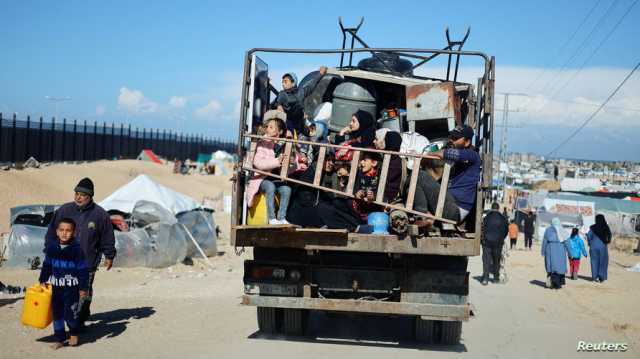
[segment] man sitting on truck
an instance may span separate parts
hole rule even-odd
[[[459,222],[463,221],[472,209],[475,204],[477,187],[480,177],[480,167],[481,163],[479,155],[474,148],[471,143],[474,136],[474,132],[472,128],[466,125],[461,125],[453,129],[449,134],[449,148],[428,154],[441,158],[450,163],[453,162],[450,174],[447,193],[452,195],[458,208],[459,215],[458,220]],[[439,190],[439,186],[427,186],[431,191]],[[430,208],[435,207],[435,203],[429,203],[426,207]],[[437,198],[437,193],[434,197],[432,193],[425,198]],[[415,198],[417,209],[418,203],[418,197]],[[445,209],[448,207],[445,200]]]
[[[315,84],[327,73],[327,66],[321,66],[319,70],[320,76],[313,80],[309,85],[302,88],[298,86],[297,76],[292,72],[287,73],[282,76],[282,84],[283,90],[279,92],[275,100],[271,105],[271,109],[276,109],[283,111],[287,114],[287,137],[292,137],[294,132],[301,134],[306,132],[305,123],[305,118],[303,102],[305,97],[315,88]]]

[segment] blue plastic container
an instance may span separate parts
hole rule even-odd
[[[372,226],[374,234],[389,234],[388,230],[389,224],[389,217],[387,213],[383,212],[373,212],[368,215],[368,224]]]

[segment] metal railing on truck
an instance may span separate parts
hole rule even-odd
[[[281,180],[351,198],[355,198],[354,190],[361,152],[375,153],[383,155],[382,165],[380,171],[377,191],[372,203],[386,208],[399,210],[450,224],[457,224],[454,220],[442,218],[444,203],[448,187],[449,176],[451,164],[445,163],[435,214],[414,210],[413,205],[422,159],[440,159],[435,156],[365,148],[360,148],[293,139],[273,138],[246,133],[243,137],[251,139],[251,145],[242,167],[245,170]],[[395,202],[385,202],[384,197],[390,162],[392,155],[414,158],[410,180],[404,205],[399,205]],[[342,191],[321,185],[321,179],[324,172],[325,157],[328,149],[352,151],[352,156],[346,190]],[[312,183],[289,177],[289,166],[293,145],[309,145],[319,147],[318,153],[315,165],[315,175]],[[278,142],[284,142],[285,146],[282,155],[282,166],[279,174],[254,168],[253,164],[257,143],[261,139],[266,139]]]

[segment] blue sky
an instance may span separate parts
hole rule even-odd
[[[227,138],[235,138],[243,54],[250,47],[338,48],[341,41],[336,19],[342,15],[347,24],[355,24],[360,16],[366,17],[360,34],[373,46],[441,48],[444,44],[444,28],[449,25],[453,38],[461,36],[467,26],[471,26],[471,34],[465,48],[495,55],[497,60],[496,88],[500,92],[527,92],[533,97],[514,99],[510,107],[521,111],[510,115],[517,128],[509,128],[509,148],[515,151],[533,151],[544,154],[554,147],[597,107],[640,59],[640,28],[637,24],[640,8],[636,0],[586,0],[582,1],[489,2],[379,1],[356,2],[330,1],[211,2],[197,1],[182,2],[12,1],[4,3],[2,18],[0,70],[0,111],[25,116],[54,116],[55,107],[45,96],[72,97],[58,107],[61,117],[133,124],[139,126],[182,130]],[[584,131],[560,151],[559,155],[579,158],[640,160],[640,145],[630,139],[640,136],[640,74],[636,74],[610,103],[612,109],[603,111]],[[299,77],[322,63],[335,67],[336,57],[313,58],[265,56],[272,70],[272,79],[287,68],[299,71]],[[463,73],[474,74],[478,63],[462,63]],[[589,15],[567,47],[561,49],[590,11]],[[611,35],[604,40],[629,8],[629,13]],[[588,59],[584,67],[573,79],[575,71]]]

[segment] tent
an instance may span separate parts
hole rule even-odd
[[[218,150],[212,154],[212,158],[221,161],[232,162],[234,159],[233,155],[232,155],[227,152],[220,150]]]
[[[200,153],[199,153],[197,157],[196,162],[201,163],[206,163],[210,161],[212,157],[212,154]]]
[[[192,198],[155,182],[148,175],[139,175],[135,179],[123,186],[99,203],[105,210],[118,210],[127,213],[131,213],[136,203],[141,200],[151,201],[159,204],[174,215],[178,213],[195,209],[199,207],[198,203]]]
[[[162,162],[156,154],[150,149],[143,149],[137,157],[137,161],[138,160],[153,162],[158,164],[162,164]]]

